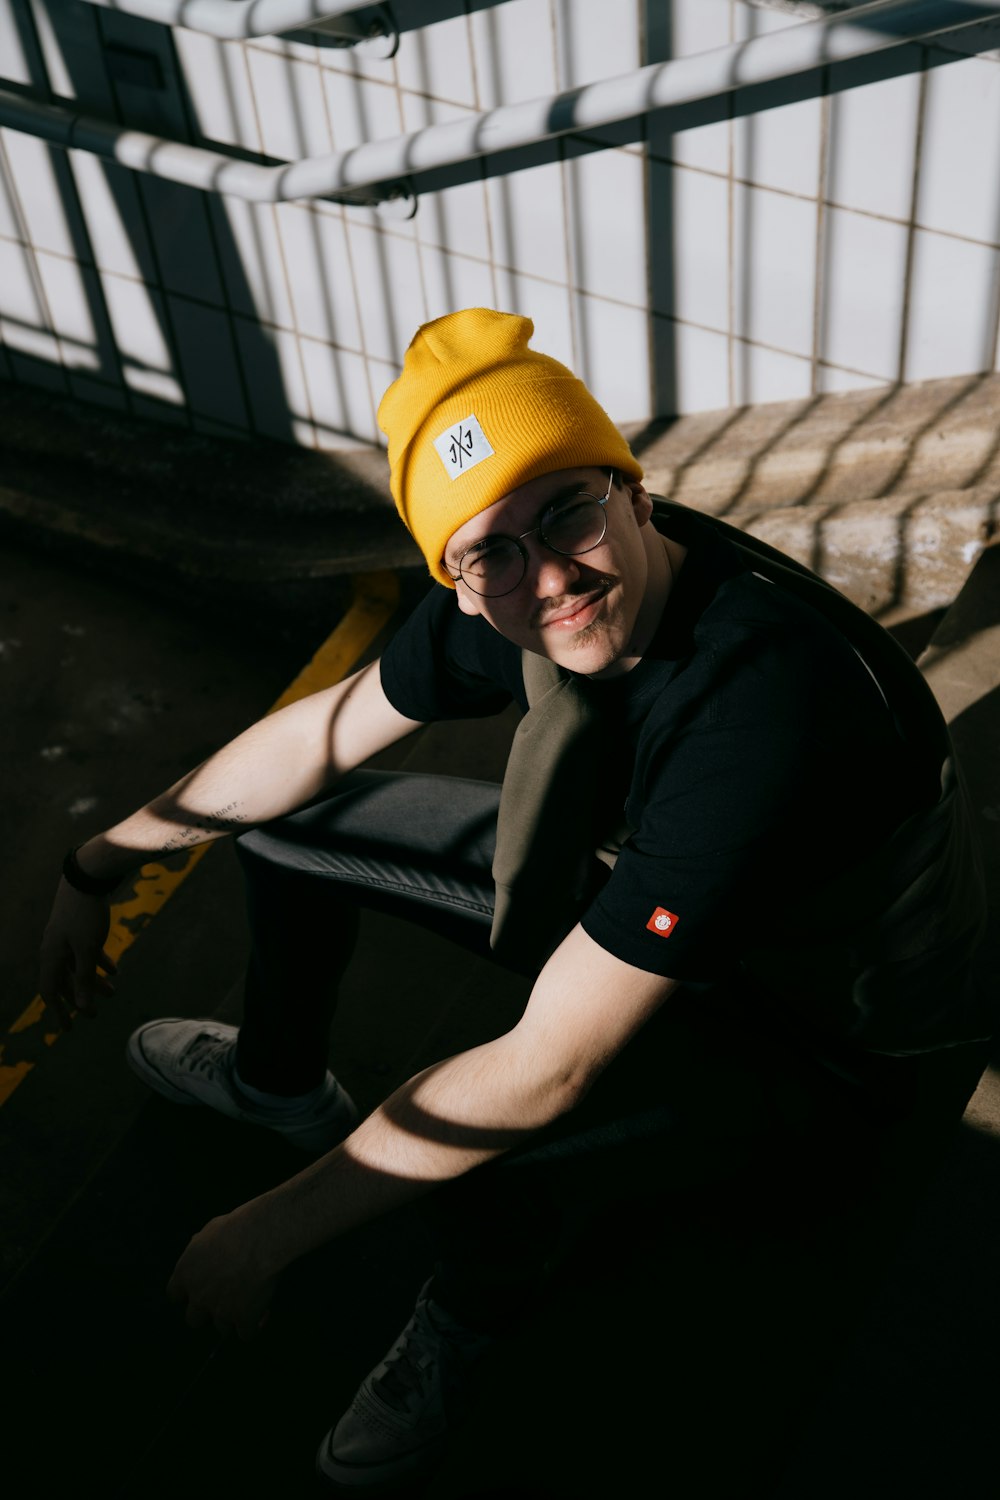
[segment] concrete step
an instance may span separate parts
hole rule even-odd
[[[806,564],[875,616],[948,607],[962,587],[974,563],[995,532],[1000,511],[1000,375],[982,375],[869,391],[841,393],[724,412],[698,414],[628,434],[645,468],[648,488],[707,513],[721,516]]]
[[[920,495],[979,486],[1000,495],[1000,375],[977,375],[874,390],[821,395],[802,400],[703,413],[623,429],[644,466],[648,487],[677,501],[716,514],[818,503],[850,502],[892,494]]]
[[[264,439],[242,441],[212,436],[132,417],[43,392],[0,382],[0,529],[8,535],[48,547],[132,581],[137,577],[166,593],[180,585],[194,593],[280,601],[301,592],[317,595],[329,579],[376,568],[413,567],[422,560],[398,519],[388,490],[388,471],[383,451],[365,444],[325,454]]]
[[[265,440],[228,440],[129,417],[27,388],[0,384],[2,478],[0,528],[151,583],[273,603],[317,596],[331,577],[378,567],[424,572],[419,553],[394,513],[384,451],[363,444],[324,454]],[[645,468],[649,489],[734,522],[808,564],[871,612],[934,610],[950,604],[995,527],[1000,501],[1000,376],[979,376],[688,416],[624,429]]]
[[[845,501],[810,500],[802,505],[741,508],[725,514],[726,520],[805,564],[878,619],[895,609],[924,612],[947,607],[959,594],[974,564],[996,532],[1000,518],[1000,487],[985,484],[924,494],[896,491],[883,497]]]

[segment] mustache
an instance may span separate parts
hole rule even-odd
[[[581,580],[579,586],[569,590],[556,599],[547,599],[540,603],[532,618],[532,625],[538,627],[543,626],[552,619],[571,610],[572,606],[585,598],[606,595],[618,580],[612,575],[598,574],[585,581]]]

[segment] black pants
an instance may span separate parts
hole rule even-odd
[[[926,1065],[912,1059],[824,1058],[805,1040],[770,1022],[767,1000],[740,983],[679,989],[614,1061],[577,1108],[499,1158],[440,1188],[426,1200],[441,1249],[434,1287],[437,1298],[467,1322],[484,1327],[503,1320],[532,1287],[569,1224],[589,1208],[727,1171],[781,1132],[808,1133],[822,1120],[844,1141],[871,1121],[905,1114],[926,1085]],[[252,948],[236,1062],[241,1076],[252,1087],[298,1095],[315,1087],[324,1075],[338,984],[354,949],[360,907],[415,920],[486,957],[493,910],[492,866],[499,786],[457,778],[363,771],[344,779],[334,797],[241,836],[236,844],[246,880]],[[958,1115],[975,1082],[973,1075],[959,1102]]]

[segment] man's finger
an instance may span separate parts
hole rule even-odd
[[[92,951],[88,953],[80,953],[74,957],[74,978],[73,983],[74,999],[78,1009],[88,1016],[96,1016],[96,1008],[94,1002],[94,990],[96,974],[96,954]]]
[[[50,992],[41,996],[47,1008],[52,1012],[54,1020],[62,1031],[68,1031],[72,1026],[72,1010],[61,994]]]
[[[117,973],[118,969],[117,963],[110,956],[106,950],[102,950],[100,957],[100,967],[104,969],[107,974],[113,975]]]
[[[43,948],[41,959],[39,982],[39,993],[45,1006],[52,1012],[57,1023],[62,1030],[69,1030],[71,1023],[70,1013],[63,990],[67,987],[67,978],[64,964],[54,952]]]
[[[46,965],[40,977],[39,993],[44,1004],[51,1013],[61,1030],[68,1031],[72,1024],[72,1010],[69,996],[71,992],[71,981],[62,968],[56,965]]]
[[[80,985],[75,988],[74,999],[78,1011],[91,1018],[95,1018],[97,1013],[93,998],[93,993],[90,988]]]

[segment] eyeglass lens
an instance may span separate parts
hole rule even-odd
[[[605,505],[597,497],[581,494],[544,513],[536,532],[544,545],[562,555],[575,556],[596,548],[603,539],[606,529]],[[522,543],[513,539],[497,537],[463,558],[460,567],[461,578],[472,590],[483,596],[497,596],[514,590],[522,580],[526,566],[526,554]]]

